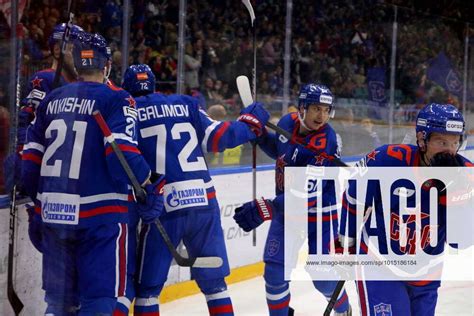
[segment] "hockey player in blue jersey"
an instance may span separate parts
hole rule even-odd
[[[164,187],[165,213],[160,219],[176,247],[182,239],[190,256],[219,256],[224,260],[223,265],[218,268],[191,268],[191,274],[205,296],[210,314],[224,316],[233,315],[233,309],[224,278],[230,272],[220,220],[220,212],[215,191],[204,156],[204,152],[216,152],[231,148],[253,139],[260,135],[269,116],[261,104],[255,103],[244,109],[236,122],[214,121],[200,108],[196,99],[183,95],[173,95],[167,96],[154,92],[155,78],[148,65],[133,65],[125,72],[123,87],[136,97],[139,123],[139,147],[154,172],[165,175],[166,183]],[[134,315],[159,316],[158,297],[166,281],[172,258],[156,228],[154,225],[144,225],[141,230],[137,279],[137,297],[135,303]]]
[[[386,145],[377,148],[365,156],[360,164],[373,167],[439,166],[474,166],[467,159],[457,153],[460,147],[464,134],[465,125],[463,117],[457,108],[449,104],[437,104],[433,103],[425,106],[418,114],[416,125],[416,133],[417,145],[398,144]],[[370,281],[360,280],[356,282],[361,310],[361,315],[365,316],[388,315],[425,315],[423,316],[434,315],[437,301],[437,291],[440,285],[440,281],[421,280],[417,281]],[[356,234],[355,227],[347,229],[346,223],[355,219],[357,207],[356,186],[353,182],[344,193],[342,207],[340,231],[340,240],[343,245],[347,239],[349,246],[353,246]],[[394,222],[390,224],[391,243],[398,242],[397,238],[400,227],[399,222],[399,216],[392,206],[391,211],[391,218]],[[439,253],[444,250],[445,242],[438,242],[437,247],[431,247],[428,242],[424,248],[425,253]],[[382,201],[375,199],[375,205],[365,205],[364,209],[379,212],[383,211]],[[411,233],[407,234],[406,239],[410,241],[415,239],[416,222],[410,222],[406,224]],[[429,191],[434,185],[424,185],[421,199],[429,197]],[[439,230],[441,238],[445,240],[446,236],[446,226],[439,222]],[[409,241],[404,249],[404,253],[412,254],[413,247]],[[429,227],[429,217],[421,219],[420,225]],[[387,247],[383,240],[379,247]],[[444,204],[441,199],[440,204],[441,211]]]
[[[254,229],[266,220],[272,220],[266,242],[264,254],[265,270],[264,275],[269,316],[281,316],[292,315],[293,311],[289,306],[290,299],[289,282],[284,280],[284,201],[284,167],[289,166],[305,166],[309,165],[324,166],[331,166],[330,158],[339,156],[336,134],[328,122],[334,110],[332,93],[326,86],[315,84],[306,84],[300,90],[298,106],[300,110],[296,113],[290,113],[282,117],[277,125],[289,132],[295,140],[302,140],[309,144],[306,148],[280,135],[268,133],[259,138],[258,142],[263,151],[276,160],[275,172],[276,190],[276,196],[273,200],[259,199],[246,203],[237,209],[234,218],[241,228],[247,231]],[[323,199],[328,203],[323,205],[323,220],[332,221],[334,227],[338,227],[336,196]],[[334,307],[337,315],[351,315],[351,310],[346,292],[342,291]],[[336,281],[313,281],[314,286],[329,300],[336,285]],[[316,234],[316,215],[315,210],[316,198],[312,197],[308,199],[309,215],[309,234]],[[325,230],[322,234],[327,238],[336,238],[336,231]],[[313,250],[315,238],[309,238],[309,248]]]
[[[5,163],[5,169],[13,173],[12,183],[8,184],[10,191],[14,184],[18,184],[21,171],[21,155],[26,139],[26,132],[28,127],[35,117],[35,112],[38,105],[53,88],[53,82],[55,73],[58,63],[60,49],[60,45],[66,26],[65,22],[56,26],[53,31],[48,40],[48,44],[53,58],[53,63],[51,68],[42,70],[37,72],[30,78],[27,88],[27,96],[22,102],[18,115],[17,136],[17,150],[8,157]],[[77,38],[79,34],[83,32],[82,28],[76,25],[72,25],[69,38],[71,44],[68,45],[68,52],[64,57],[63,67],[60,79],[60,86],[68,82],[76,79],[77,74],[74,68],[71,53],[72,45],[72,41]],[[39,217],[34,215],[33,207],[26,207],[29,214],[29,229],[30,239],[37,250],[41,252],[41,239],[40,235],[41,221]],[[21,185],[17,189],[18,192],[22,192]]]
[[[26,129],[30,123],[34,118],[34,114],[37,107],[47,94],[54,89],[53,84],[55,74],[58,64],[61,46],[61,42],[67,25],[63,23],[56,26],[48,39],[48,45],[53,58],[53,62],[50,68],[38,71],[30,79],[27,88],[27,96],[22,102],[22,107],[19,115],[19,128],[23,129],[18,138],[18,143],[22,145],[24,144],[26,133]],[[72,50],[72,42],[77,39],[78,35],[84,32],[82,28],[76,25],[72,25],[69,36],[69,40],[60,75],[59,87],[67,83],[77,80],[77,73],[73,65]]]
[[[126,284],[127,262],[128,212],[133,196],[129,189],[129,180],[117,157],[105,139],[92,114],[96,109],[101,112],[138,181],[144,185],[149,193],[153,192],[153,185],[149,183],[150,169],[137,147],[136,123],[137,111],[133,108],[134,100],[126,91],[112,88],[104,84],[111,65],[109,50],[103,37],[82,32],[75,41],[73,51],[74,63],[80,77],[80,81],[55,89],[38,106],[33,124],[29,127],[23,157],[22,180],[29,195],[35,197],[35,210],[42,218],[43,286],[47,305],[46,314],[72,316],[112,315],[118,297],[124,295]],[[162,196],[154,194],[149,194],[146,203],[138,206],[139,212],[147,222],[160,215],[163,209]]]

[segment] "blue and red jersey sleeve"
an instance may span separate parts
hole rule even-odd
[[[199,121],[203,131],[202,140],[202,148],[204,152],[221,152],[228,148],[233,148],[249,141],[255,139],[255,135],[245,123],[237,121],[224,121],[224,122],[212,120],[203,110],[199,109]]]
[[[41,107],[39,107],[35,119],[27,130],[26,143],[23,148],[22,156],[21,181],[24,189],[31,198],[34,199],[37,193],[42,161],[46,145],[45,136],[45,131],[46,127],[44,121],[44,114]]]
[[[137,112],[135,108],[135,100],[123,90],[113,94],[113,98],[107,111],[104,118],[112,133],[118,146],[123,153],[138,181],[142,184],[150,177],[150,168],[138,148],[136,124],[137,124]],[[130,182],[125,172],[113,150],[110,144],[105,142],[105,154],[110,174],[117,180],[123,182]]]

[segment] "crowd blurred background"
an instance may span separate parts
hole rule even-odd
[[[463,109],[467,116],[468,129],[474,128],[471,114],[474,110],[473,93],[474,64],[472,57],[474,39],[467,23],[473,21],[473,2],[457,0],[430,1],[324,0],[312,1],[292,0],[289,105],[283,99],[285,36],[287,1],[257,0],[252,1],[256,16],[257,84],[257,99],[264,102],[277,120],[285,112],[295,110],[299,85],[309,82],[318,82],[328,85],[336,97],[336,116],[333,123],[342,140],[344,156],[361,154],[391,138],[395,142],[405,141],[418,109],[428,102],[449,102]],[[235,78],[242,74],[252,77],[253,59],[252,31],[248,12],[242,2],[237,0],[187,0],[184,46],[184,92],[200,99],[202,107],[222,119],[235,118],[242,106],[235,85]],[[179,1],[157,0],[130,0],[130,35],[125,44],[122,39],[124,11],[123,0],[76,0],[74,8],[76,14],[75,23],[89,32],[98,32],[106,37],[112,49],[113,70],[110,78],[117,84],[121,84],[122,68],[122,54],[128,50],[128,64],[143,63],[150,65],[157,78],[157,90],[171,94],[177,89]],[[25,6],[21,19],[25,33],[21,73],[23,88],[33,72],[50,67],[52,58],[46,41],[56,23],[67,21],[67,0],[20,0]],[[8,121],[8,109],[10,27],[4,14],[0,14],[0,120]],[[211,165],[239,165],[249,163],[246,146],[209,159]],[[394,48],[392,40],[395,15],[397,31],[394,86],[393,84],[393,126],[387,127],[392,52]],[[463,80],[466,73],[467,93],[463,99]]]

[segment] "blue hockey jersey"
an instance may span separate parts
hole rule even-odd
[[[131,198],[126,174],[91,114],[98,109],[102,114],[137,178],[140,183],[144,183],[149,177],[150,169],[137,148],[137,137],[135,128],[137,113],[134,108],[135,100],[125,91],[102,84],[91,82],[75,82],[57,89],[48,94],[38,108],[35,119],[28,130],[27,141],[23,153],[22,181],[30,196],[37,196],[37,212],[41,212],[43,222],[49,225],[66,225],[80,228],[107,223],[128,222],[128,202]]]
[[[27,89],[28,93],[27,97],[23,101],[23,105],[32,107],[32,108],[36,109],[40,103],[53,89],[53,83],[56,69],[45,69],[35,73],[30,79],[28,83]],[[65,78],[61,74],[59,81],[59,86],[63,86],[68,83]]]
[[[232,148],[255,138],[255,135],[244,122],[222,122],[212,120],[199,106],[197,99],[183,95],[172,95],[166,96],[159,93],[155,93],[136,98],[139,124],[139,147],[154,172],[161,174],[165,174],[167,183],[164,188],[165,207],[167,212],[194,209],[213,209],[218,206],[215,192],[204,156],[205,152],[220,152],[228,148]]]
[[[311,149],[306,148],[291,141],[280,135],[269,133],[259,141],[259,145],[265,153],[276,160],[275,170],[276,196],[273,203],[281,212],[284,207],[284,170],[285,166],[306,166],[310,165],[319,166],[332,166],[331,160],[327,157],[339,157],[339,152],[336,134],[332,127],[328,124],[323,125],[321,128],[306,135],[299,135],[300,123],[297,113],[289,113],[282,117],[277,125],[290,133],[295,140],[299,140],[310,145]],[[323,199],[323,218],[329,220],[337,218],[337,211],[334,206],[335,204],[335,197],[327,197]],[[309,218],[310,221],[316,218],[316,214],[310,209],[316,205],[316,195],[310,193],[308,199],[308,206],[310,210]]]
[[[350,238],[351,241],[358,243],[354,238],[356,237],[356,226],[349,224],[347,229],[346,223],[353,223],[356,221],[357,203],[364,205],[364,210],[371,206],[376,216],[383,217],[384,207],[381,202],[381,198],[376,188],[368,185],[367,192],[362,198],[357,196],[357,191],[355,182],[351,182],[343,196],[341,217],[340,235]],[[418,147],[413,145],[399,144],[385,145],[375,149],[364,157],[358,164],[363,166],[374,167],[397,167],[420,166],[420,153]],[[404,222],[406,223],[408,232],[406,237],[408,242],[406,246],[400,247],[399,243],[401,222],[398,207],[399,203],[398,199],[391,198],[390,220],[390,231],[386,231],[390,236],[391,249],[400,254],[413,254],[415,250],[415,244],[416,238],[415,234],[416,228],[415,216],[407,218]],[[421,213],[421,243],[426,253],[435,254],[441,253],[444,249],[444,242],[439,242],[436,247],[429,246],[429,228],[430,224],[429,213],[424,212],[422,208]],[[429,199],[429,190],[436,186],[435,181],[422,186],[421,199]],[[446,222],[439,222],[439,235],[442,240],[446,240]],[[439,212],[446,212],[446,195],[439,200]],[[379,249],[383,254],[388,246],[383,238],[380,240]],[[465,158],[459,155],[465,166],[472,166],[474,165]],[[366,227],[367,231],[371,233],[376,233],[373,229],[369,227],[371,221],[369,217]],[[412,203],[412,208],[415,204],[415,195],[412,195],[413,200],[408,200],[407,203]],[[362,244],[362,249],[366,251],[366,244],[363,239]],[[373,198],[375,205],[368,204]],[[367,196],[371,197],[370,200],[365,200]]]

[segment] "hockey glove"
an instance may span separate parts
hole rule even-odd
[[[271,115],[264,109],[263,104],[258,102],[254,102],[245,108],[240,112],[240,116],[236,120],[246,123],[249,127],[255,134],[258,137],[265,133],[265,125],[268,121]]]
[[[433,166],[437,166],[441,167],[446,166],[463,166],[464,164],[461,159],[457,155],[453,155],[449,153],[445,152],[440,152],[433,156],[430,161],[430,165]]]
[[[42,221],[41,217],[35,214],[34,205],[30,205],[26,204],[26,210],[28,214],[28,231],[29,237],[34,247],[41,253],[43,252],[42,237]]]
[[[163,197],[163,187],[166,181],[165,182],[164,176],[160,176],[154,183],[145,185],[145,190],[147,194],[146,200],[138,203],[137,206],[138,213],[143,223],[148,224],[152,223],[163,214],[164,210]]]
[[[272,219],[273,209],[274,207],[271,201],[261,198],[245,203],[236,209],[233,217],[236,222],[244,231],[248,232],[256,228],[261,225],[264,221]]]

